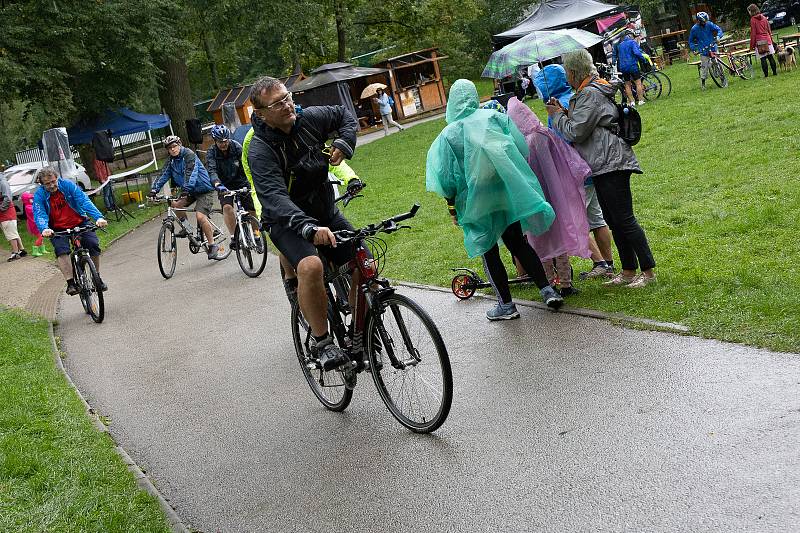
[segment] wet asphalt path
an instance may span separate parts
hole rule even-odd
[[[244,277],[234,256],[218,264],[190,254],[182,240],[174,279],[161,279],[155,257],[158,222],[145,225],[111,247],[103,257],[103,276],[109,284],[105,323],[91,324],[76,298],[62,298],[56,334],[62,336],[68,370],[97,412],[111,419],[110,432],[151,477],[185,522],[200,531],[399,531],[768,531],[783,532],[800,530],[800,357],[689,337],[624,329],[599,320],[521,307],[522,320],[490,324],[485,318],[486,300],[458,301],[447,293],[402,288],[428,310],[441,329],[451,355],[455,388],[453,408],[446,424],[433,436],[418,436],[403,429],[387,412],[368,376],[362,376],[351,406],[342,414],[327,412],[313,397],[298,368],[288,326],[288,310],[273,255],[259,280]]]

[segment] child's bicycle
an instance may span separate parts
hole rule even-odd
[[[155,203],[166,202],[167,208],[157,240],[157,256],[160,272],[165,279],[171,278],[175,271],[177,259],[177,249],[175,227],[176,223],[184,231],[189,242],[189,249],[192,254],[197,254],[201,249],[208,250],[210,246],[199,224],[194,235],[190,226],[175,213],[180,212],[194,212],[195,210],[187,208],[178,208],[172,207],[172,202],[180,197],[166,196],[157,196],[147,200]],[[213,233],[213,244],[220,246],[217,255],[211,259],[219,261],[226,259],[231,253],[231,249],[225,245],[228,235],[208,216],[208,220],[212,227]],[[216,209],[211,212],[220,215],[222,210]]]
[[[68,236],[71,244],[70,260],[72,268],[73,280],[79,291],[78,293],[85,312],[97,323],[101,323],[104,318],[104,311],[103,282],[89,253],[81,244],[80,234],[98,229],[94,224],[87,224],[69,229],[54,232],[53,236]]]
[[[343,411],[350,403],[359,372],[369,370],[381,398],[393,416],[404,426],[414,432],[427,433],[434,431],[444,423],[451,407],[453,388],[450,361],[444,342],[434,322],[420,306],[408,297],[398,294],[386,279],[380,277],[387,243],[375,236],[379,233],[392,233],[408,226],[399,226],[398,222],[414,217],[420,206],[416,205],[408,212],[353,231],[343,230],[334,232],[338,246],[353,246],[355,258],[339,268],[323,260],[326,270],[324,279],[327,293],[329,330],[336,344],[347,354],[349,361],[332,370],[324,370],[312,349],[312,332],[296,301],[292,299],[291,328],[297,355],[304,375],[313,393],[326,408],[333,411]],[[341,292],[349,286],[349,280],[354,270],[360,274],[353,308]],[[357,191],[351,191],[339,200],[357,195]]]
[[[470,269],[461,267],[463,268],[452,268],[451,270],[455,272],[461,272],[454,276],[451,282],[451,290],[456,297],[462,300],[466,300],[472,297],[477,289],[491,288],[491,283],[483,280],[478,273]],[[527,275],[507,280],[509,285],[534,283],[533,279]]]
[[[242,206],[241,197],[250,194],[248,186],[237,190],[231,190],[223,194],[233,197],[236,222],[234,233],[230,248],[235,249],[238,262],[243,272],[249,277],[254,278],[259,276],[263,271],[267,262],[268,248],[265,235],[261,230],[259,221]]]

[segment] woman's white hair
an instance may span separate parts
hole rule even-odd
[[[571,72],[575,80],[581,81],[591,75],[596,73],[596,69],[592,57],[586,49],[576,51],[567,53],[562,56],[563,65],[564,69]]]

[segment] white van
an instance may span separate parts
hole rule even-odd
[[[12,166],[6,169],[3,173],[5,178],[9,183],[16,211],[18,217],[25,218],[24,210],[21,199],[21,194],[27,191],[33,192],[39,186],[35,182],[35,178],[37,171],[46,165],[42,162],[31,162]],[[91,190],[91,184],[90,179],[83,166],[79,164],[75,163],[77,170],[74,174],[63,176],[77,184],[81,190],[86,191]]]

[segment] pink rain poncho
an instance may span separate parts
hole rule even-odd
[[[527,163],[528,147],[522,135],[507,116],[492,110],[479,109],[479,98],[473,82],[461,79],[451,86],[446,113],[447,126],[434,141],[427,154],[426,171],[426,188],[454,202],[458,221],[464,232],[464,246],[469,257],[476,257],[485,253],[496,244],[505,230],[515,222],[520,221],[523,229],[537,235],[548,229],[555,215],[552,208],[544,199],[539,182]]]
[[[542,125],[537,116],[524,104],[513,97],[508,104],[508,115],[523,135],[530,151],[528,161],[532,170],[539,179],[545,198],[552,206],[556,215],[555,219],[549,230],[539,235],[528,234],[528,241],[543,261],[566,254],[570,256],[590,257],[589,244],[589,230],[586,211],[584,181],[591,173],[590,168],[577,152],[551,130]]]

